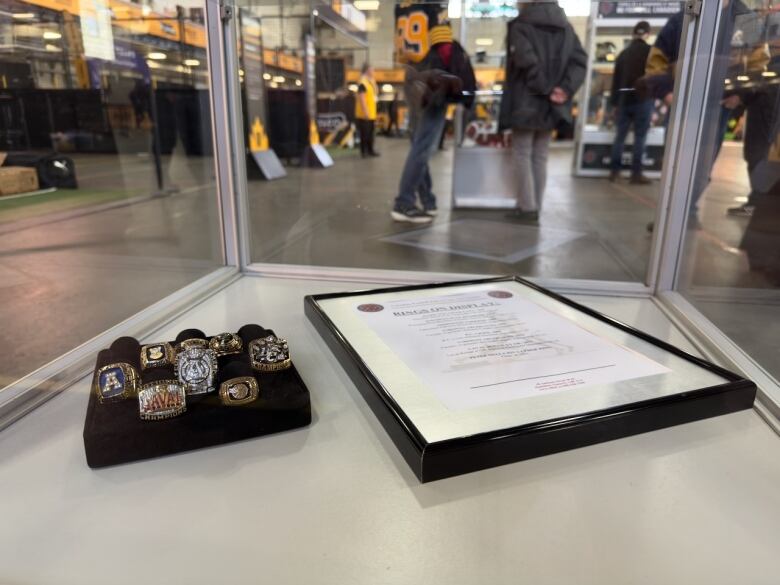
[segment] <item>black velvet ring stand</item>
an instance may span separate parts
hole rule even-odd
[[[217,391],[199,396],[186,396],[187,411],[178,417],[157,421],[140,420],[137,398],[117,402],[100,404],[94,391],[90,393],[83,435],[87,462],[90,467],[97,468],[214,446],[306,426],[312,421],[309,392],[294,366],[286,370],[270,373],[257,372],[252,369],[247,351],[248,341],[275,333],[256,325],[246,325],[237,332],[244,342],[243,352],[219,357],[216,387],[226,379],[254,374],[259,386],[259,399],[242,406],[227,406],[222,404]],[[138,369],[142,384],[167,379],[176,379],[173,365],[140,371],[140,343],[133,338],[123,337],[98,354],[96,368],[118,361],[129,363]],[[186,339],[197,338],[209,339],[199,329],[187,329],[177,336],[173,346]]]

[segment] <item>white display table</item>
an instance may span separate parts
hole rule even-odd
[[[171,338],[183,327],[197,327],[211,334],[255,321],[288,337],[296,365],[311,391],[314,420],[309,428],[201,451],[95,471],[86,467],[81,436],[90,380],[85,379],[0,433],[0,583],[103,584],[221,583],[318,584],[579,584],[775,584],[780,582],[776,559],[780,550],[780,438],[751,410],[436,482],[420,485],[357,391],[303,315],[303,295],[369,287],[358,285],[245,277],[181,317],[154,338]],[[578,301],[690,350],[690,346],[649,299],[577,297]]]

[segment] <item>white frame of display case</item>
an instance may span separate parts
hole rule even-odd
[[[242,276],[340,281],[354,283],[409,284],[483,277],[491,275],[346,268],[260,263],[252,263],[250,255],[251,228],[248,224],[248,196],[237,49],[237,33],[234,0],[205,0],[211,91],[212,123],[221,227],[225,265],[208,275],[170,295],[75,349],[0,391],[0,428],[9,424],[90,371],[95,353],[113,338],[122,335],[149,335],[195,304],[212,295]],[[698,150],[700,113],[705,102],[710,73],[711,51],[719,22],[720,2],[704,2],[699,16],[686,15],[681,44],[681,55],[703,56],[684,59],[675,83],[675,93],[679,98],[672,109],[656,224],[645,283],[589,280],[537,278],[529,280],[558,292],[606,296],[651,298],[706,356],[735,369],[758,383],[760,404],[756,408],[776,427],[780,411],[780,385],[677,291],[678,280],[690,186]]]

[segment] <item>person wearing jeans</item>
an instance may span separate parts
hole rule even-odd
[[[647,41],[650,34],[650,24],[646,21],[640,21],[634,26],[632,42],[616,58],[610,99],[610,103],[617,111],[616,134],[611,153],[610,180],[615,181],[619,176],[622,166],[622,157],[625,141],[629,131],[633,127],[634,140],[631,173],[631,182],[635,184],[646,184],[650,182],[643,174],[642,160],[647,136],[650,126],[653,108],[653,99],[635,88],[636,81],[644,76],[646,63],[651,49]]]
[[[653,109],[653,100],[644,100],[619,106],[616,125],[616,134],[611,153],[611,167],[610,180],[616,180],[622,167],[622,157],[624,144],[629,131],[633,126],[634,137],[632,151],[631,182],[635,184],[646,184],[650,182],[643,174],[642,160],[644,153],[647,135],[650,127]]]
[[[428,162],[431,156],[436,152],[446,121],[446,103],[431,103],[421,111],[412,131],[411,146],[401,176],[398,195],[395,201],[392,216],[396,221],[408,221],[413,223],[416,217],[420,218],[419,223],[427,223],[436,212],[436,198],[432,191],[432,182]],[[418,195],[423,208],[420,214],[415,213]]]

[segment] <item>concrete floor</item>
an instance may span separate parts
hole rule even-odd
[[[451,211],[452,149],[437,154],[430,164],[441,211],[433,227],[419,228],[391,222],[389,215],[408,144],[405,139],[379,139],[381,158],[364,160],[352,153],[336,152],[336,166],[325,170],[289,168],[287,178],[273,182],[253,181],[249,184],[253,261],[328,266],[594,279],[617,281],[643,281],[653,238],[645,226],[654,218],[659,185],[640,186],[571,177],[571,149],[553,149],[545,208],[539,228],[507,223],[501,211]],[[166,171],[180,192],[166,197],[155,197],[154,167],[146,156],[75,156],[80,183],[79,192],[60,191],[61,199],[30,198],[13,204],[0,201],[0,299],[2,303],[4,335],[0,341],[0,386],[7,384],[222,264],[212,158],[189,158],[177,154],[164,160]],[[776,345],[780,298],[758,274],[751,273],[738,245],[747,220],[725,217],[725,209],[747,193],[747,179],[739,145],[725,145],[700,211],[703,230],[689,230],[680,288],[711,319],[780,376]]]

